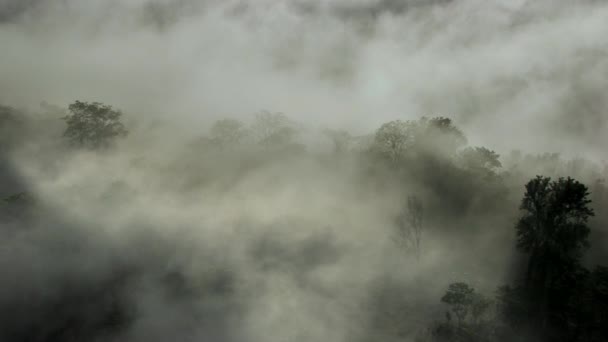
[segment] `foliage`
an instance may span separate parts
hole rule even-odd
[[[419,120],[419,130],[417,136],[417,144],[424,149],[432,153],[444,156],[451,156],[468,142],[464,134],[459,128],[455,126],[450,118],[442,117],[436,117],[429,119],[424,117]]]
[[[587,224],[589,217],[593,216],[594,212],[588,205],[592,202],[588,199],[589,193],[587,187],[583,184],[571,178],[561,178],[554,182],[548,177],[538,176],[526,184],[526,191],[520,207],[524,212],[516,226],[518,241],[518,247],[531,255],[531,258],[549,258],[553,260],[570,260],[579,258],[583,249],[588,246],[589,228]]]
[[[484,147],[466,147],[460,154],[460,158],[465,167],[470,168],[468,169],[479,171],[483,170],[487,172],[495,172],[499,168],[503,166],[499,160],[499,155],[495,152]]]
[[[490,341],[495,335],[494,321],[486,321],[482,319],[486,314],[491,304],[493,302],[481,294],[476,292],[474,288],[463,282],[457,282],[449,285],[448,289],[445,294],[440,300],[450,306],[451,310],[446,312],[446,318],[445,322],[435,322],[430,329],[430,340],[438,342],[441,341]],[[456,325],[452,324],[452,316],[450,312],[454,313],[458,321]],[[466,319],[469,315],[470,319]]]
[[[520,208],[524,213],[516,225],[517,239],[517,246],[529,256],[523,284],[514,288],[503,287],[499,293],[500,308],[505,320],[512,329],[530,334],[541,340],[569,341],[590,340],[584,334],[596,334],[594,329],[586,324],[594,320],[598,310],[594,309],[590,311],[585,309],[593,307],[591,299],[601,285],[595,282],[589,271],[580,265],[583,250],[589,246],[588,238],[590,230],[587,220],[595,214],[590,207],[589,192],[585,185],[571,178],[563,178],[553,181],[548,177],[538,176],[526,183],[526,189]]]
[[[472,294],[471,303],[471,316],[474,323],[479,323],[482,318],[487,311],[491,307],[492,301],[484,296],[476,292]]]
[[[110,106],[97,102],[90,103],[86,102],[76,101],[68,106],[69,114],[62,119],[67,123],[67,127],[63,134],[71,143],[77,146],[95,149],[108,147],[115,138],[127,136],[128,132],[125,127],[120,121],[123,112],[115,110]]]
[[[424,117],[416,121],[405,121],[397,120],[385,123],[375,132],[373,150],[386,157],[393,163],[395,163],[406,158],[412,158],[425,156],[444,157],[449,157],[453,155],[457,149],[466,144],[466,138],[460,129],[453,125],[451,119],[443,117],[438,117],[429,119]]]
[[[252,131],[257,140],[258,143],[264,146],[271,146],[292,144],[297,132],[294,124],[284,113],[275,113],[267,111],[263,111],[257,114],[256,114],[254,122],[252,125]]]
[[[376,132],[374,139],[374,148],[380,153],[387,156],[392,162],[396,162],[400,158],[404,156],[406,149],[410,147],[413,143],[415,126],[416,124],[410,121],[405,122],[400,120],[396,120],[383,124]]]
[[[462,282],[457,282],[449,285],[448,290],[441,299],[441,301],[449,305],[450,305],[452,311],[458,319],[459,324],[462,324],[466,317],[468,313],[473,302],[473,295],[475,290],[467,284]]]
[[[248,133],[246,129],[244,124],[237,120],[233,119],[223,119],[215,122],[212,126],[210,132],[210,138],[212,143],[222,148],[232,147],[240,143],[246,137]]]

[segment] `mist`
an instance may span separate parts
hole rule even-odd
[[[441,299],[450,283],[465,282],[490,299],[501,285],[519,282],[528,256],[518,248],[515,229],[526,182],[535,176],[572,177],[588,186],[595,216],[589,219],[591,245],[581,258],[581,267],[593,268],[608,258],[607,174],[608,106],[603,94],[608,85],[608,3],[601,1],[347,0],[121,0],[0,0],[0,200],[0,281],[0,340],[18,341],[434,341],[433,328],[449,310]],[[103,148],[89,148],[66,135],[66,117],[75,113],[74,101],[101,102],[120,112],[126,131],[111,138]],[[498,308],[489,310],[480,321],[499,321]],[[417,207],[411,203],[420,203],[421,224],[411,220]],[[411,135],[393,143],[395,129]],[[422,229],[419,242],[408,225]],[[508,330],[503,340],[512,340],[519,332]],[[544,341],[535,334],[526,341]]]

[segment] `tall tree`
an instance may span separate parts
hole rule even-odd
[[[536,304],[530,308],[531,322],[539,324],[545,332],[552,323],[552,317],[556,317],[556,311],[560,310],[561,303],[567,301],[566,294],[560,289],[561,275],[574,272],[578,266],[583,249],[588,246],[588,238],[589,234],[588,219],[595,214],[589,206],[591,202],[588,198],[589,194],[587,187],[583,184],[571,178],[563,178],[553,181],[548,177],[538,176],[526,184],[526,189],[520,208],[524,213],[516,225],[517,237],[517,246],[528,255],[528,263],[524,283],[524,288],[530,298],[536,298]]]

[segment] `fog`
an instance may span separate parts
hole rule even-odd
[[[514,228],[525,181],[538,174],[575,177],[592,188],[596,217],[592,223],[592,246],[584,262],[590,266],[605,260],[608,219],[602,208],[608,201],[608,192],[600,181],[607,176],[608,116],[604,92],[608,87],[608,3],[602,1],[360,0],[121,0],[0,0],[0,199],[20,193],[15,209],[6,204],[0,223],[0,340],[15,341],[422,341],[431,322],[443,319],[445,309],[440,299],[449,283],[463,280],[490,297],[500,285],[514,280],[524,257],[516,249]],[[466,137],[466,144],[451,146],[453,140],[424,140],[412,163],[399,166],[377,157],[373,141],[381,124],[394,120],[418,120],[422,117],[449,117]],[[68,105],[77,100],[102,102],[121,110],[129,135],[98,152],[69,146],[63,136]],[[396,221],[410,196],[420,197],[425,209],[423,238],[419,253],[401,242]],[[266,145],[254,136],[260,111],[283,112],[296,132],[292,141]],[[238,119],[250,132],[237,146],[215,147],[213,123],[224,118]],[[487,173],[465,165],[456,149],[480,145],[500,153],[500,167],[488,167]],[[350,131],[347,152],[341,150],[326,129]]]
[[[314,125],[346,126],[359,131],[397,117],[415,118],[421,115],[449,115],[462,125],[476,142],[503,149],[523,148],[593,154],[599,158],[606,141],[605,103],[600,89],[606,88],[606,4],[600,1],[569,2],[565,1],[294,1],[86,1],[4,1],[1,5],[3,53],[0,88],[3,103],[22,106],[42,101],[63,104],[78,98],[103,100],[121,108],[144,115],[170,116],[197,123],[212,117],[230,115],[244,116],[261,109],[282,111]]]

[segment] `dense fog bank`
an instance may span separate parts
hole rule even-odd
[[[542,341],[557,334],[570,341],[599,341],[606,336],[604,309],[587,304],[606,301],[604,268],[594,268],[608,259],[608,198],[606,153],[608,122],[605,99],[608,5],[600,1],[394,1],[294,1],[150,1],[0,0],[0,261],[0,340],[13,341],[507,341]],[[546,226],[580,228],[580,245],[548,255],[568,255],[551,261],[569,279],[553,278],[536,255],[520,245],[528,213],[525,199],[537,175],[551,177],[547,206],[552,210],[581,210]],[[508,306],[520,293],[546,290],[543,305],[524,296],[525,308]],[[548,324],[532,329],[513,317]],[[563,196],[594,213],[554,200]],[[453,299],[472,288],[471,303]]]

